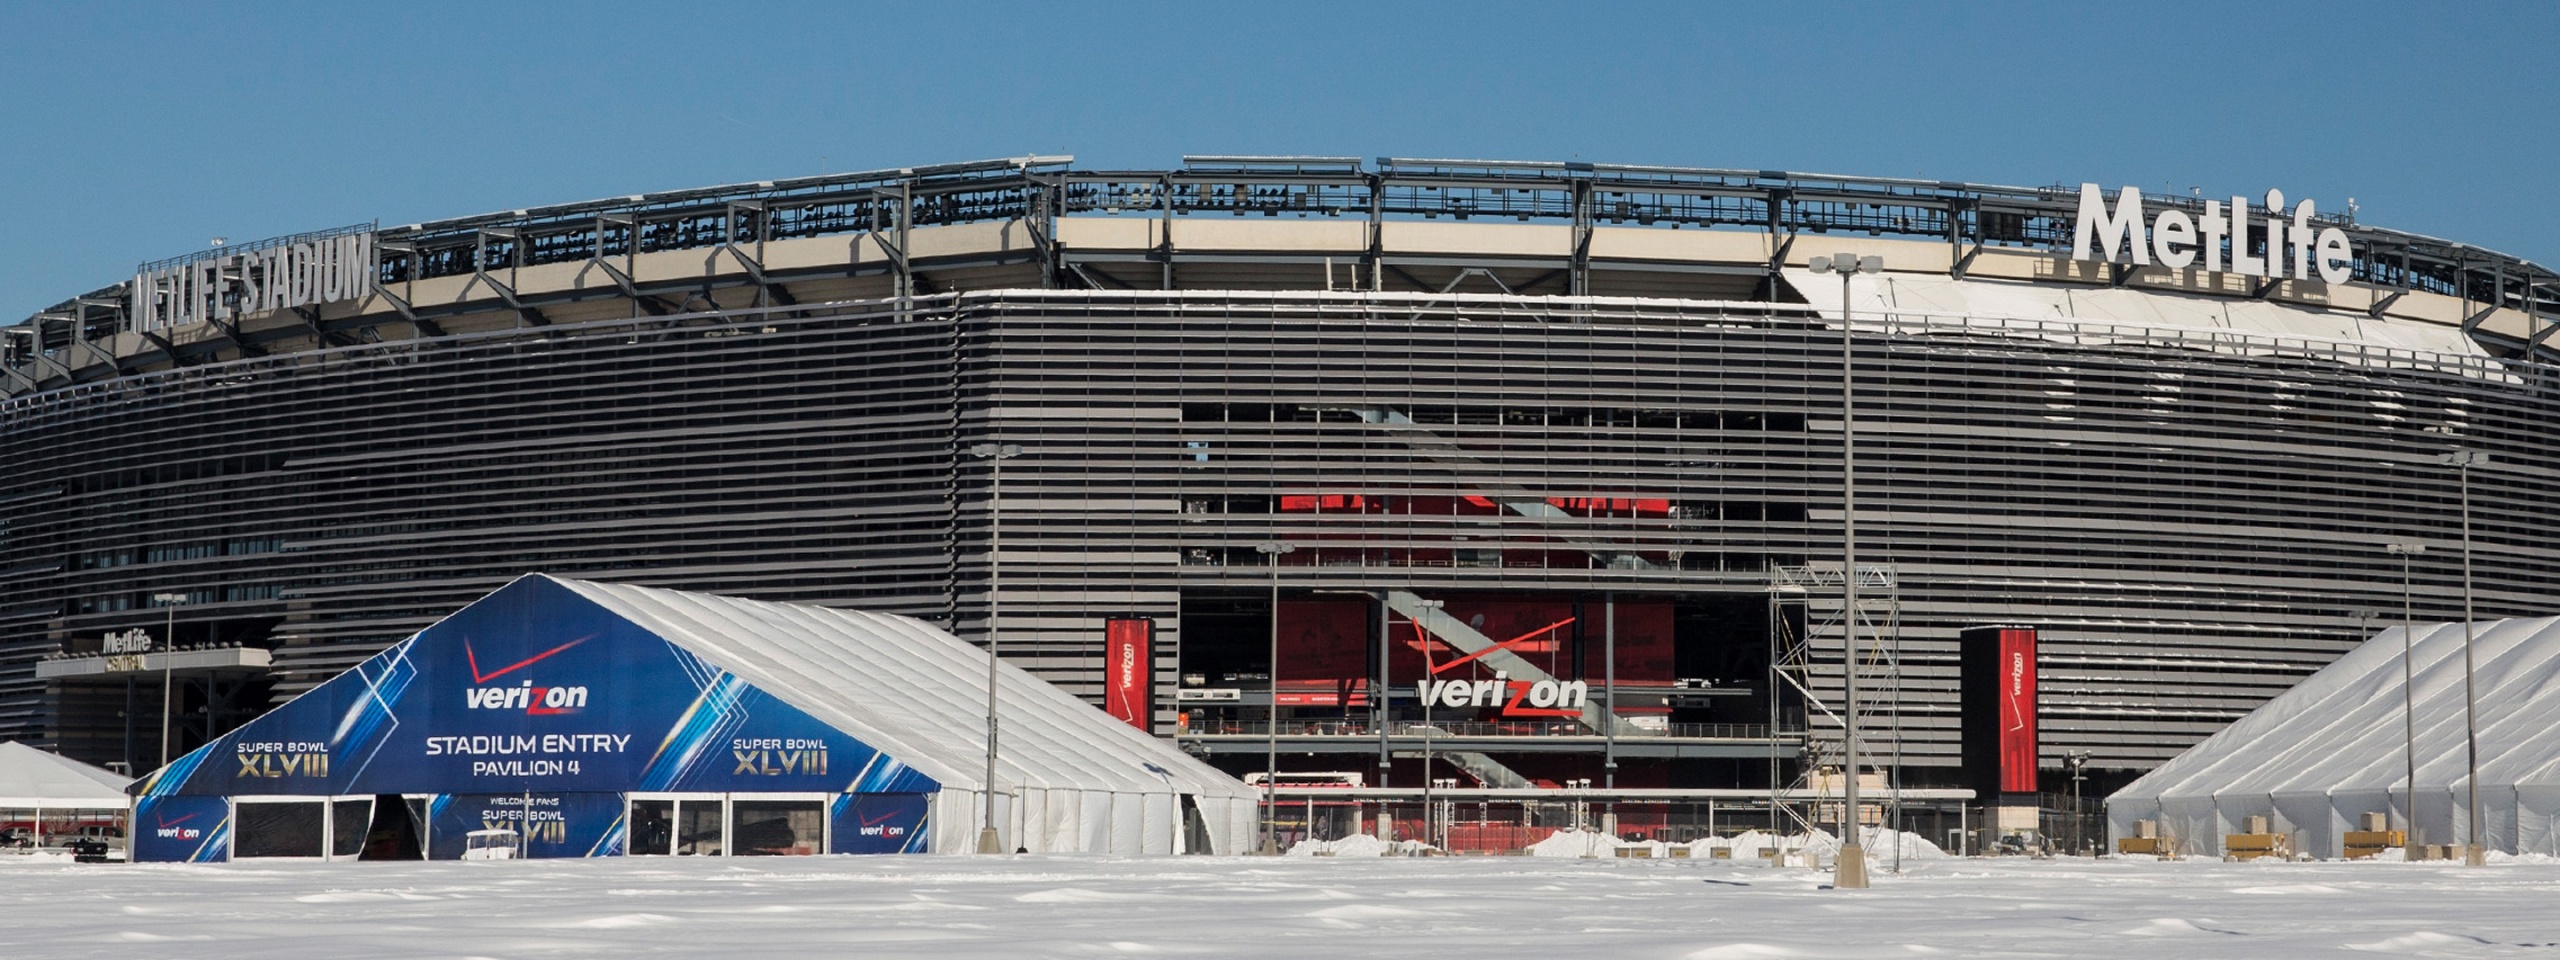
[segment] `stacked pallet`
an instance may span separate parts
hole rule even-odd
[[[2404,831],[2347,831],[2344,835],[2344,854],[2347,859],[2364,859],[2373,857],[2387,850],[2400,849],[2406,845],[2406,836]]]
[[[2281,859],[2292,859],[2291,835],[2272,833],[2268,817],[2252,815],[2244,818],[2244,832],[2225,835],[2224,843],[2225,859],[2231,861],[2244,861],[2270,857]]]
[[[2166,857],[2172,855],[2173,847],[2167,839],[2159,835],[2157,820],[2140,820],[2135,823],[2135,836],[2118,838],[2116,842],[2117,852],[2121,855],[2148,855]]]
[[[2380,813],[2366,813],[2361,816],[2358,830],[2345,831],[2343,839],[2344,854],[2347,859],[2363,859],[2375,857],[2384,851],[2405,847],[2407,840],[2405,831],[2387,830],[2387,816]]]

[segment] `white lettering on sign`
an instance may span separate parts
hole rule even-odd
[[[285,239],[227,254],[153,265],[137,273],[130,288],[131,312],[138,330],[155,330],[361,297],[374,291],[375,235],[370,230],[327,236]]]
[[[139,628],[119,633],[110,633],[103,636],[102,653],[109,654],[124,654],[149,652],[153,647],[153,637],[147,632]]]
[[[497,686],[465,688],[468,709],[501,709],[518,710],[537,715],[573,712],[586,707],[589,693],[586,686],[536,686],[528,681],[516,687]]]
[[[2315,276],[2324,283],[2341,284],[2351,280],[2352,248],[2345,231],[2333,226],[2314,229],[2310,222],[2316,211],[2314,202],[2306,198],[2287,210],[2283,192],[2272,189],[2265,193],[2262,218],[2253,217],[2247,198],[2232,196],[2227,210],[2221,201],[2206,201],[2200,218],[2178,209],[2163,209],[2146,221],[2140,189],[2128,185],[2119,191],[2112,209],[2096,183],[2083,183],[2071,252],[2072,259],[2182,269],[2195,265],[2200,254],[2206,272],[2225,272],[2225,241],[2229,251],[2228,273],[2282,280],[2309,280]]]
[[[1453,709],[1500,707],[1505,715],[1536,716],[1577,715],[1588,699],[1588,685],[1586,681],[1510,680],[1505,673],[1498,673],[1492,680],[1425,680],[1416,682],[1417,694],[1425,704]]]
[[[426,756],[460,755],[574,754],[626,753],[630,734],[588,734],[429,736],[424,739]]]

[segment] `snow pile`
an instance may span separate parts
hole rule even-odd
[[[2486,853],[2487,862],[2493,864],[2516,864],[2549,865],[2560,864],[2560,857],[2549,854],[2531,852],[2519,854],[2513,854],[2493,850]],[[2397,859],[2398,851],[2388,851]]]
[[[1756,830],[1750,830],[1728,838],[1708,837],[1689,843],[1693,858],[1704,859],[1714,857],[1714,850],[1727,850],[1731,859],[1739,861],[1765,858],[1772,849],[1798,850],[1805,844],[1802,836],[1789,837]]]
[[[1903,861],[1952,858],[1943,849],[1920,834],[1877,828],[1867,832],[1865,838],[1866,848],[1871,858],[1888,859],[1898,856]]]
[[[1617,849],[1624,844],[1616,838],[1606,834],[1578,829],[1572,829],[1557,832],[1525,848],[1527,856],[1547,858],[1588,858],[1615,857]]]
[[[1730,838],[1706,838],[1689,843],[1692,858],[1711,858],[1718,849],[1731,851],[1727,856],[1736,861],[1762,859],[1772,847],[1792,853],[1808,851],[1825,858],[1835,855],[1840,845],[1839,838],[1828,832],[1817,829],[1808,833],[1783,836],[1759,831],[1747,831]],[[1868,828],[1864,836],[1866,853],[1871,861],[1891,861],[1898,853],[1901,860],[1949,859],[1950,855],[1920,835],[1883,828]]]
[[[1338,840],[1306,840],[1293,845],[1286,851],[1288,856],[1299,857],[1319,856],[1342,857],[1414,856],[1422,856],[1438,850],[1428,844],[1413,840],[1383,841],[1367,834],[1354,834]]]

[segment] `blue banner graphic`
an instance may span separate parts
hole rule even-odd
[[[832,834],[831,852],[853,854],[926,852],[928,797],[920,794],[846,794],[837,796],[830,806]]]
[[[548,858],[620,855],[624,810],[623,796],[616,794],[582,793],[536,793],[437,796],[430,804],[429,859],[461,859],[470,832],[487,829],[514,829],[523,838],[521,852],[526,858]]]
[[[136,862],[216,862],[228,859],[230,822],[228,801],[222,797],[166,796],[139,799],[129,837],[128,858]]]
[[[721,668],[544,578],[528,576],[174,763],[142,788],[146,798],[183,796],[433,794],[498,797],[618,794],[631,791],[933,793],[940,784]],[[591,845],[607,839],[602,833],[580,833]]]

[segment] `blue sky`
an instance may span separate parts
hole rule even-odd
[[[1072,153],[1087,167],[1170,167],[1186,152],[1548,159],[1801,170],[2033,185],[2085,181],[2227,195],[2277,188],[2334,212],[2354,196],[2365,222],[2469,242],[2545,262],[2560,260],[2553,110],[2560,3],[1827,4],[979,3],[44,4],[0,3],[0,324],[129,275],[135,262],[199,250],[214,235],[239,241],[376,219],[389,224],[659,189],[1033,153]]]

